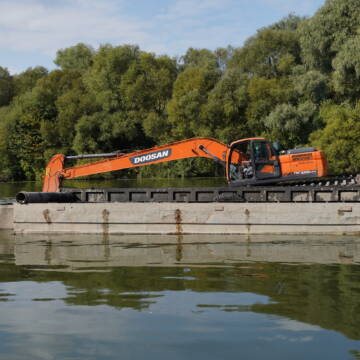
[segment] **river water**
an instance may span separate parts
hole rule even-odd
[[[0,359],[8,360],[57,359],[73,360],[132,359],[305,359],[360,359],[360,237],[352,236],[202,236],[70,235],[16,235],[3,230],[0,234]],[[14,196],[2,190],[2,198]],[[35,190],[36,186],[29,184],[28,190]]]

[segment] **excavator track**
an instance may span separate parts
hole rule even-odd
[[[260,186],[226,187],[202,187],[180,188],[91,188],[84,189],[72,188],[62,188],[60,192],[70,192],[74,195],[75,201],[82,202],[179,202],[196,203],[219,202],[258,202],[263,203],[286,202],[300,202],[315,203],[338,202],[360,202],[360,185],[356,182],[355,178],[338,178],[333,180],[327,179],[316,182],[314,181],[307,183],[288,184],[280,186]]]
[[[317,178],[307,179],[309,180],[294,181],[281,183],[276,186],[283,186],[300,187],[298,186],[307,187],[337,187],[360,186],[360,175],[351,175],[347,176],[343,175],[344,176]]]

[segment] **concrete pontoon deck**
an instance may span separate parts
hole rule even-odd
[[[259,203],[131,203],[102,202],[88,203],[45,203],[0,205],[0,229],[11,229],[16,233],[58,233],[113,234],[269,234],[360,234],[360,203]]]

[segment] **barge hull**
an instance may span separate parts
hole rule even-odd
[[[16,233],[67,233],[102,234],[106,236],[110,234],[172,234],[181,236],[183,234],[360,234],[360,203],[356,202],[352,203],[135,203],[122,203],[109,202],[105,203],[68,203],[64,204],[50,203],[21,205],[13,204],[13,228]]]

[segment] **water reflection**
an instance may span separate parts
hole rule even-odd
[[[219,235],[189,235],[185,236],[167,235],[125,235],[119,236],[107,234],[103,236],[99,235],[50,235],[15,235],[14,240],[14,247],[15,261],[17,265],[41,265],[66,266],[68,270],[74,271],[92,267],[157,266],[182,266],[187,265],[198,266],[212,264],[220,267],[245,261],[295,263],[328,264],[360,264],[360,238],[355,236],[338,237],[273,235],[265,236]]]
[[[0,233],[0,355],[11,353],[15,356],[3,358],[23,359],[116,359],[120,357],[130,358],[213,359],[236,357],[247,359],[298,359],[323,357],[328,359],[357,358],[359,354],[360,326],[360,238],[356,237],[286,236],[181,236],[127,236],[50,235],[15,236],[9,233]],[[27,357],[20,355],[26,349]]]

